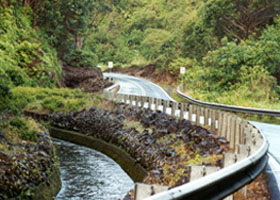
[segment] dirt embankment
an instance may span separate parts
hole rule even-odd
[[[73,67],[68,65],[63,67],[63,73],[64,83],[66,87],[75,88],[82,88],[87,92],[94,92],[99,91],[107,87],[108,87],[113,84],[112,83],[108,81],[103,79],[103,75],[100,69],[95,68],[81,67]]]
[[[133,66],[126,68],[114,67],[116,68],[106,70],[106,72],[121,73],[131,75],[138,77],[142,77],[150,80],[153,82],[161,84],[172,85],[176,84],[178,78],[174,76],[170,73],[167,71],[159,71],[156,66],[152,65],[149,65],[147,66],[142,67],[138,66]]]

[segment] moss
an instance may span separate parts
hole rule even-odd
[[[58,192],[61,185],[59,178],[59,174],[57,171],[58,166],[53,145],[48,134],[45,129],[31,118],[19,116],[0,116],[6,120],[0,121],[1,140],[0,143],[0,152],[4,159],[1,161],[2,169],[0,180],[1,189],[0,198],[17,197],[16,199],[53,199],[54,195]],[[54,177],[55,181],[50,180]],[[45,186],[39,186],[43,184]]]
[[[125,126],[125,128],[129,129],[134,128],[140,133],[141,133],[145,130],[148,130],[149,134],[152,134],[152,129],[150,128],[144,128],[141,123],[137,121],[126,120],[125,119],[123,123]]]
[[[42,133],[42,130],[34,120],[30,118],[20,117],[13,117],[10,121],[6,121],[6,122],[0,124],[0,128],[11,133],[11,137],[14,138],[16,134],[16,137],[19,137],[24,140],[29,140],[36,141],[37,137],[36,132],[41,131]]]
[[[19,196],[15,198],[10,198],[7,200],[26,199],[31,199],[29,198],[35,199],[46,200],[50,200],[54,199],[56,195],[57,195],[61,188],[61,184],[60,173],[58,166],[59,165],[54,165],[54,166],[51,172],[46,180],[37,186],[33,187],[32,187],[27,191]]]

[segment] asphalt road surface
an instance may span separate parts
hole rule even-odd
[[[257,122],[250,122],[255,125],[259,129],[261,130],[269,142],[270,145],[269,150],[269,157],[268,166],[266,169],[266,171],[269,176],[269,184],[271,195],[272,200],[278,200],[280,196],[280,191],[279,193],[280,185],[280,130],[280,126],[278,125],[269,124]],[[115,78],[120,86],[119,93],[146,96],[164,99],[165,100],[173,100],[162,88],[155,84],[149,81],[131,76],[122,74],[108,73],[104,73],[104,77],[110,77]]]

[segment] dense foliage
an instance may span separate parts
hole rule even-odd
[[[171,1],[161,0],[140,1],[126,0],[118,0],[111,4],[112,8],[110,12],[103,13],[104,17],[86,39],[84,48],[97,54],[100,62],[106,63],[112,60],[118,65],[123,66],[136,65],[141,66],[153,64],[157,66],[158,70],[168,71],[177,76],[179,71],[179,67],[184,66],[189,69],[185,77],[185,83],[193,93],[201,93],[205,96],[195,95],[205,100],[219,101],[218,97],[224,94],[228,98],[222,103],[229,103],[230,97],[234,95],[233,102],[237,99],[248,98],[254,101],[266,101],[271,103],[279,101],[279,91],[278,86],[280,82],[279,53],[280,49],[279,40],[279,25],[280,1],[270,0],[265,1],[259,0],[175,0]]]
[[[229,42],[226,37],[222,41],[222,45],[219,49],[211,51],[203,58],[202,62],[193,62],[193,68],[188,69],[185,78],[185,82],[196,94],[200,93],[204,94],[204,100],[216,101],[228,104],[233,104],[237,101],[240,102],[242,98],[246,101],[253,99],[256,101],[264,101],[268,104],[272,102],[276,103],[279,101],[280,65],[280,42],[280,21],[278,17],[275,24],[264,30],[257,41],[253,40],[246,40],[239,43],[235,42]],[[221,96],[225,96],[222,100]]]
[[[61,64],[71,65],[77,67],[96,67],[98,59],[94,53],[82,49],[83,38],[88,32],[89,28],[93,26],[94,11],[98,11],[106,10],[106,3],[102,1],[96,2],[86,0],[80,1],[61,1],[37,0],[7,1],[5,0],[0,2],[0,95],[0,110],[9,108],[11,89],[18,86],[45,87],[50,87],[61,86],[62,78],[62,73]]]
[[[113,60],[116,65],[124,66],[135,65],[139,66],[154,65],[160,70],[168,71],[177,77],[180,66],[185,66],[188,70],[184,78],[187,86],[195,93],[206,94],[202,97],[207,100],[218,100],[217,95],[225,93],[229,96],[244,91],[242,97],[262,101],[274,102],[280,99],[278,86],[280,82],[279,57],[279,20],[280,2],[275,0],[174,0],[170,1],[166,0],[116,0],[112,1],[102,0],[93,1],[85,0],[74,1],[70,0],[53,1],[49,0],[25,0],[21,1],[5,0],[0,2],[0,55],[0,78],[0,98],[3,103],[11,88],[18,86],[33,86],[42,85],[51,87],[59,82],[61,71],[58,57],[63,64],[75,67],[96,67],[97,63],[106,63]]]
[[[21,9],[16,8],[11,6],[12,7],[0,7],[0,85],[0,101],[5,103],[0,105],[0,109],[5,105],[7,97],[11,88],[21,85],[30,86],[37,86],[54,87],[61,80],[61,71],[60,64],[57,58],[56,51],[52,48],[51,48],[46,40],[42,40],[42,31],[32,28],[30,17],[32,11],[28,6]]]

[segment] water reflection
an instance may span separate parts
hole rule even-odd
[[[94,150],[57,139],[53,139],[60,162],[60,167],[62,183],[62,188],[55,200],[78,200],[82,199],[91,200],[115,200],[123,197],[129,190],[133,188],[134,184],[128,175],[121,169],[119,165],[105,155]]]

